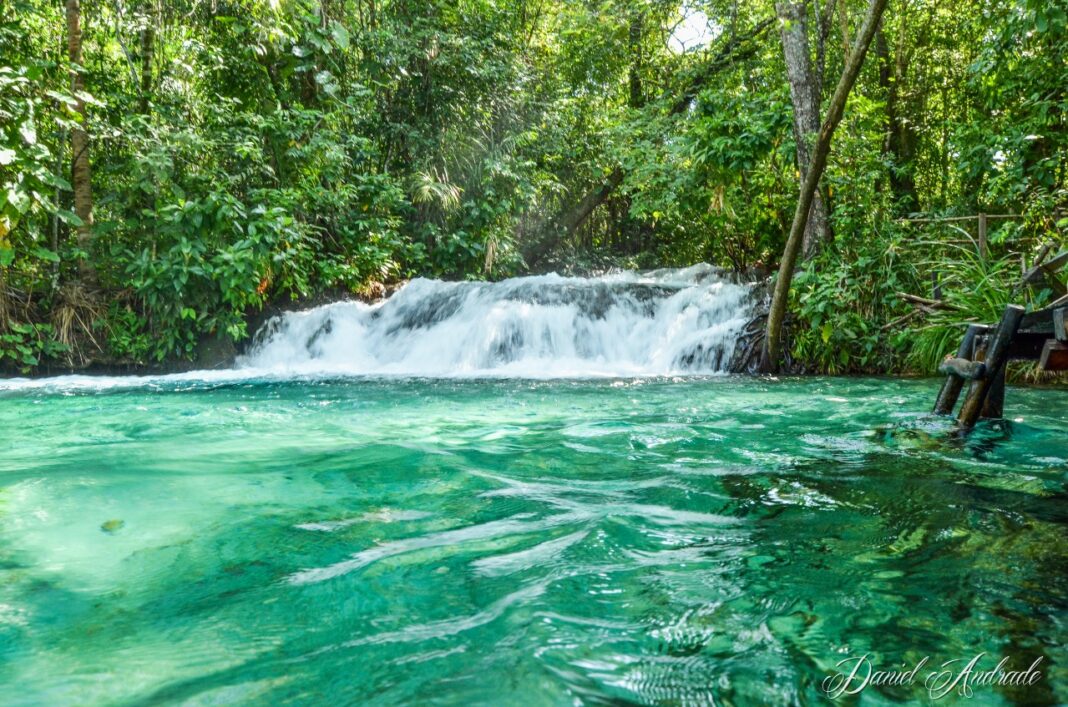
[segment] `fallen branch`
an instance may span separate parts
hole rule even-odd
[[[887,323],[880,327],[880,331],[886,331],[900,325],[905,323],[919,313],[919,310],[913,309],[907,313]]]
[[[960,306],[940,300],[930,299],[902,292],[897,292],[896,295],[902,299],[928,311],[941,309],[944,310],[961,310]]]

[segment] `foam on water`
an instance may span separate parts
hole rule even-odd
[[[274,317],[256,333],[246,355],[239,357],[232,368],[150,376],[99,376],[77,375],[35,379],[0,379],[0,393],[27,391],[70,393],[139,388],[183,389],[254,380],[281,381],[351,376],[455,378],[521,378],[544,379],[715,374],[727,370],[739,334],[752,313],[752,285],[732,282],[717,269],[703,264],[681,269],[618,273],[594,278],[567,278],[553,274],[495,282],[452,282],[413,279],[390,298],[374,304],[344,301]]]
[[[274,317],[256,333],[246,355],[239,357],[231,369],[150,376],[70,376],[0,379],[0,394],[27,391],[70,393],[147,388],[178,390],[251,380],[279,381],[354,376],[449,378],[574,378],[704,375],[724,372],[731,361],[739,333],[753,313],[752,284],[738,284],[725,278],[720,270],[704,264],[682,269],[619,272],[596,278],[563,278],[555,274],[493,282],[448,282],[414,279],[388,299],[372,304],[347,300]]]
[[[372,374],[444,377],[456,376],[555,377],[666,375],[681,373],[714,373],[727,369],[738,334],[750,315],[751,286],[729,283],[711,266],[701,265],[685,269],[622,273],[596,278],[565,278],[557,275],[517,278],[496,283],[413,280],[389,299],[375,305],[341,302],[275,318],[259,333],[250,354],[238,362],[241,367],[270,372]]]

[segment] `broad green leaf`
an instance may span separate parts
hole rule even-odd
[[[103,107],[104,103],[85,91],[78,91],[74,93],[75,97],[87,104],[99,107]]]
[[[56,214],[65,224],[75,227],[80,227],[84,225],[84,223],[82,219],[74,213],[68,210],[62,209],[57,209]]]
[[[23,188],[19,187],[8,188],[7,195],[7,201],[15,209],[16,213],[25,213],[29,208],[31,201],[30,197]]]
[[[77,105],[77,101],[71,95],[50,90],[45,91],[45,95],[72,108]]]
[[[331,34],[335,44],[340,49],[345,50],[349,47],[350,41],[350,35],[344,26],[338,23],[335,23],[332,29]]]
[[[59,262],[60,260],[58,254],[46,248],[38,247],[34,249],[33,253],[37,258],[51,262]]]
[[[45,172],[40,175],[40,180],[44,183],[55,188],[71,192],[72,188],[69,182],[61,176],[49,172]]]
[[[37,141],[37,136],[35,127],[33,124],[32,120],[26,120],[20,126],[19,131],[27,145],[35,145]]]

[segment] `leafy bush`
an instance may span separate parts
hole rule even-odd
[[[910,290],[916,280],[913,267],[900,257],[903,234],[890,228],[882,239],[873,238],[856,244],[858,248],[846,256],[834,249],[828,249],[816,257],[794,280],[793,292],[797,322],[792,330],[794,359],[806,363],[817,371],[832,374],[879,370],[888,371],[896,368],[895,358],[907,344],[903,326],[888,326],[904,309],[897,292]]]
[[[144,328],[155,337],[150,355],[160,361],[168,356],[191,357],[201,336],[221,331],[235,341],[246,336],[245,311],[263,306],[270,294],[297,297],[307,294],[313,258],[306,225],[298,224],[280,208],[255,207],[250,209],[229,194],[213,194],[206,197],[164,207],[158,214],[159,245],[139,252],[123,251],[117,258],[125,264],[125,276],[142,303],[145,316]],[[136,332],[139,327],[129,327],[123,331]],[[118,347],[128,348],[124,341]]]
[[[923,322],[914,326],[911,332],[906,360],[906,366],[924,373],[934,373],[946,353],[955,353],[967,322],[994,323],[999,320],[1007,303],[1023,303],[1031,309],[1037,309],[1049,302],[1050,292],[1046,290],[1035,293],[1018,287],[1020,276],[1018,259],[1010,256],[994,259],[983,258],[968,248],[959,248],[956,257],[942,259],[929,265],[936,267],[941,276],[941,287],[946,308],[936,310],[926,316]]]
[[[0,333],[0,369],[13,368],[22,373],[28,373],[49,359],[54,359],[68,350],[67,346],[57,340],[54,328],[47,324],[35,324],[11,322],[6,332]]]

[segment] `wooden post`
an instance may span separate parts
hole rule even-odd
[[[986,375],[972,385],[958,415],[958,422],[964,430],[970,429],[980,417],[988,394],[995,380],[1003,370],[1008,356],[1010,346],[1024,315],[1024,308],[1016,305],[1007,305],[994,336],[986,352]]]
[[[1051,340],[1046,341],[1040,354],[1039,361],[1039,366],[1041,370],[1048,371],[1059,371],[1068,370],[1068,344],[1060,341]]]
[[[991,342],[991,336],[988,332],[986,335],[980,336],[976,340],[973,352],[973,357],[983,365],[984,376],[986,373],[986,369],[985,362],[989,346]],[[979,379],[975,379],[969,382],[968,393],[965,397],[965,401],[971,396],[973,391],[979,383]]]
[[[951,414],[964,384],[963,379],[953,375],[948,375],[940,391],[933,410],[934,414],[944,415]],[[971,360],[973,345],[977,334],[986,328],[982,326],[973,324],[967,328],[958,350],[957,357],[962,359]]]
[[[986,259],[988,250],[987,243],[987,215],[984,213],[978,213],[978,239],[979,253],[982,259]]]
[[[988,392],[982,407],[981,417],[985,419],[1001,419],[1003,410],[1005,378],[1005,365],[994,375]],[[991,341],[989,336],[982,336],[977,340],[974,357],[976,362],[985,362]],[[974,386],[978,382],[971,384]]]
[[[1006,366],[1002,366],[995,376],[982,409],[981,417],[989,419],[999,419],[1003,417],[1003,409],[1005,389]]]

